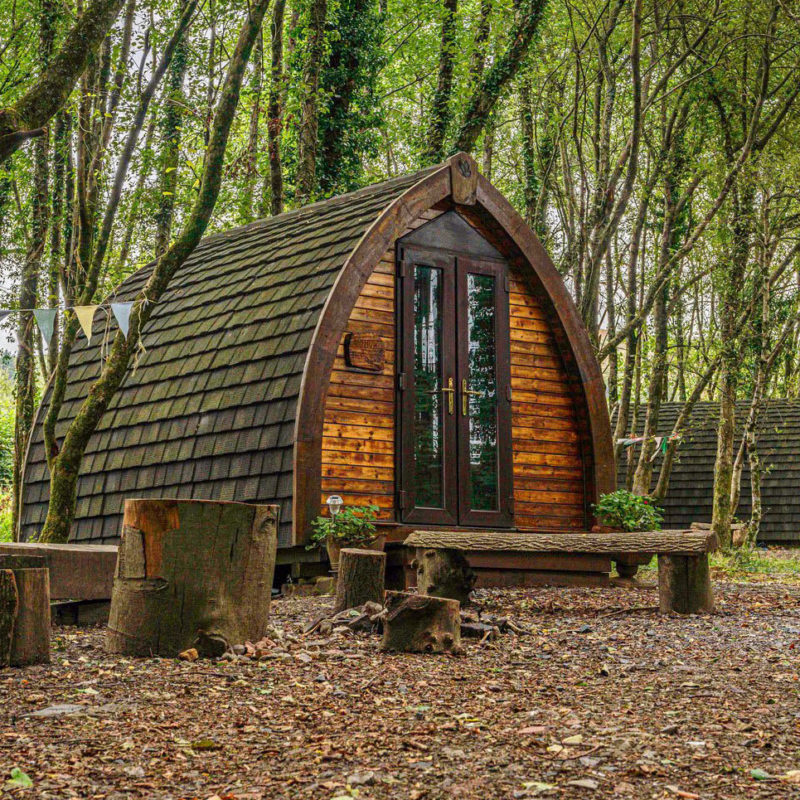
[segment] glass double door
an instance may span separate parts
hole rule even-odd
[[[404,250],[400,283],[401,314],[400,392],[400,509],[403,522],[507,527],[511,525],[511,467],[510,384],[507,276],[506,262],[456,256],[440,252]]]

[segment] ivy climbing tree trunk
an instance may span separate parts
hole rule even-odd
[[[438,163],[443,159],[445,138],[451,119],[451,100],[456,49],[456,28],[457,0],[443,0],[443,12],[437,85],[433,99],[426,141],[425,158],[428,163]]]
[[[285,82],[283,64],[283,40],[285,0],[275,0],[271,25],[271,62],[267,117],[269,170],[263,198],[269,197],[269,209],[272,215],[277,215],[283,212],[284,193],[280,141],[282,130],[283,91]],[[266,216],[266,201],[263,207],[262,215]]]
[[[128,336],[118,331],[100,375],[67,430],[62,447],[51,465],[50,494],[47,517],[39,539],[45,542],[66,542],[74,519],[78,476],[86,446],[124,378],[133,355],[137,349],[142,329],[175,274],[194,250],[205,232],[219,194],[228,140],[239,99],[242,82],[248,61],[270,0],[257,0],[249,9],[232,56],[209,131],[209,140],[198,194],[181,233],[154,265],[148,280],[136,298],[131,312]]]
[[[325,25],[327,14],[327,0],[311,0],[309,12],[308,31],[302,81],[297,161],[296,199],[299,205],[305,204],[313,198],[316,188],[316,170],[319,116],[319,82],[325,50]]]

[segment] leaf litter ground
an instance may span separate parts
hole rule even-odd
[[[303,626],[331,602],[329,598],[278,599],[273,603],[271,639],[275,644],[265,660],[229,662],[115,658],[103,653],[103,629],[56,628],[52,665],[0,672],[0,797],[83,798],[217,798],[243,800],[359,798],[363,800],[461,798],[767,798],[800,797],[800,610],[800,586],[777,583],[716,583],[719,613],[706,617],[661,616],[655,612],[656,590],[538,588],[477,591],[477,602],[487,613],[509,615],[532,632],[483,643],[467,639],[465,657],[380,654],[379,637],[366,634],[302,635]]]

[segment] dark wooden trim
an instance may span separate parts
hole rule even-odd
[[[308,351],[301,385],[295,424],[293,496],[293,543],[304,543],[311,521],[318,515],[321,490],[321,446],[325,405],[331,373],[340,341],[355,303],[375,266],[394,243],[419,216],[450,194],[450,167],[446,165],[428,175],[387,206],[364,235],[343,266],[321,313]]]
[[[375,265],[420,215],[451,196],[451,169],[450,162],[424,178],[387,206],[365,234],[345,263],[321,313],[306,359],[295,424],[293,541],[301,544],[312,519],[318,514],[321,489],[321,446],[324,412],[330,376],[337,350],[354,304]],[[602,375],[588,336],[576,307],[560,276],[533,232],[505,198],[480,174],[477,183],[477,204],[464,210],[476,209],[497,224],[524,256],[523,268],[542,285],[566,338],[579,375],[588,423],[592,459],[587,502],[615,488],[615,472],[611,432]],[[465,158],[464,153],[452,158]]]

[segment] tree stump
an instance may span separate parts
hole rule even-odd
[[[15,624],[18,608],[18,596],[14,574],[10,569],[2,569],[0,573],[0,668],[10,666],[12,644]]]
[[[384,620],[384,629],[381,649],[387,651],[438,653],[460,653],[460,606],[456,600],[409,593],[388,591],[385,598],[387,614]]]
[[[659,606],[662,613],[674,612],[685,614],[712,612],[714,608],[713,592],[711,586],[707,554],[697,556],[658,555],[659,577]]]
[[[366,550],[346,548],[341,550],[334,608],[334,614],[347,609],[362,605],[370,601],[383,605],[386,555],[383,551]]]
[[[42,557],[19,555],[0,555],[0,611],[0,665],[23,666],[50,662],[50,609],[49,572]]]
[[[476,581],[476,575],[469,565],[468,561],[458,549],[425,549],[419,548],[416,552],[416,558],[413,566],[417,572],[417,589],[420,594],[457,600],[460,604],[466,604]]]
[[[230,645],[261,639],[267,625],[277,546],[278,507],[229,502],[163,499],[126,499],[106,642],[108,652],[137,656],[157,655],[172,657],[195,646],[202,655],[218,656]]]

